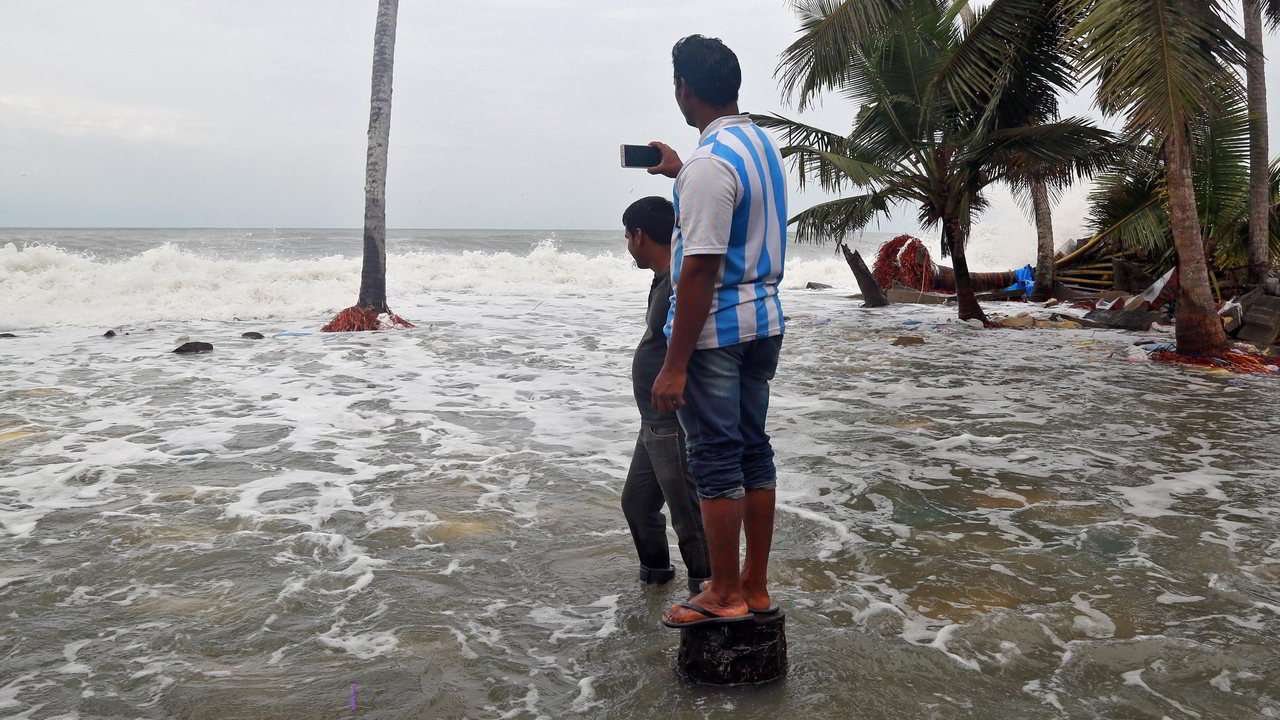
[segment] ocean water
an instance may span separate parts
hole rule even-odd
[[[671,672],[678,637],[656,621],[682,587],[642,588],[618,500],[637,426],[627,373],[642,326],[648,275],[630,265],[614,232],[391,231],[389,281],[392,308],[418,325],[412,330],[338,336],[315,331],[357,291],[358,231],[184,230],[0,230],[0,329],[18,336],[0,341],[0,717],[25,718],[566,718],[1047,718],[1280,717],[1280,482],[1274,470],[1280,434],[1275,381],[1148,364],[1130,349],[1138,335],[1107,331],[979,331],[951,321],[951,309],[920,306],[867,310],[847,297],[855,283],[830,248],[793,248],[783,293],[789,326],[770,417],[781,472],[772,589],[788,612],[791,676],[774,687],[728,691],[685,686]],[[183,358],[168,352],[185,338],[214,343],[214,353]],[[923,337],[925,345],[893,347],[898,335]]]

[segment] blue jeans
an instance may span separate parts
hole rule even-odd
[[[686,434],[690,471],[696,480],[699,497],[703,499],[743,498],[746,490],[776,488],[776,472],[773,451],[765,427],[769,401],[769,384],[775,375],[782,343],[782,335],[745,342],[729,347],[694,351],[689,363],[684,407],[677,412]]]

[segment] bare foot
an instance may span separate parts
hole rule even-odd
[[[746,603],[740,599],[736,600],[727,600],[705,591],[687,601],[691,604],[697,605],[720,617],[742,617],[749,614],[750,610]],[[663,618],[668,622],[674,624],[684,624],[707,619],[704,615],[690,609],[676,605],[669,609]]]
[[[753,612],[762,612],[767,610],[772,607],[772,600],[764,583],[756,583],[745,574],[742,578],[743,595],[748,606]]]

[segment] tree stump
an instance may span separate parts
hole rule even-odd
[[[786,674],[788,665],[785,631],[785,614],[780,612],[773,615],[756,615],[750,621],[722,624],[708,624],[681,629],[681,642],[676,663],[676,671],[685,680],[696,683],[725,686],[732,685],[759,685],[781,680]]]
[[[875,278],[858,251],[850,251],[846,245],[841,244],[841,249],[856,279],[864,299],[864,307],[871,308],[887,306],[891,303],[886,297]]]

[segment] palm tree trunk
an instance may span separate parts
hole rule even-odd
[[[385,189],[391,112],[393,65],[398,5],[398,0],[379,0],[375,30],[366,170],[363,262],[360,289],[357,306],[388,313],[386,292],[385,207]]]
[[[989,321],[976,299],[965,255],[966,235],[965,224],[958,218],[949,218],[944,222],[943,231],[954,266],[957,298],[959,305],[959,316],[960,320],[978,319],[985,324]]]
[[[1043,303],[1050,298],[1055,280],[1055,249],[1051,213],[1051,205],[1047,186],[1042,179],[1033,181],[1030,189],[1037,232],[1037,261],[1035,275],[1035,287],[1031,300]]]
[[[1270,271],[1269,244],[1269,160],[1267,94],[1265,75],[1265,57],[1263,51],[1263,31],[1262,0],[1244,0],[1244,21],[1247,41],[1253,46],[1247,58],[1247,95],[1250,120],[1250,191],[1248,252],[1249,270],[1248,277],[1251,284],[1262,284]]]
[[[1179,122],[1165,140],[1169,213],[1175,248],[1178,256],[1180,286],[1176,310],[1176,340],[1178,353],[1188,355],[1204,355],[1221,353],[1229,346],[1223,324],[1216,310],[1198,217],[1192,175],[1192,166],[1185,127]]]

